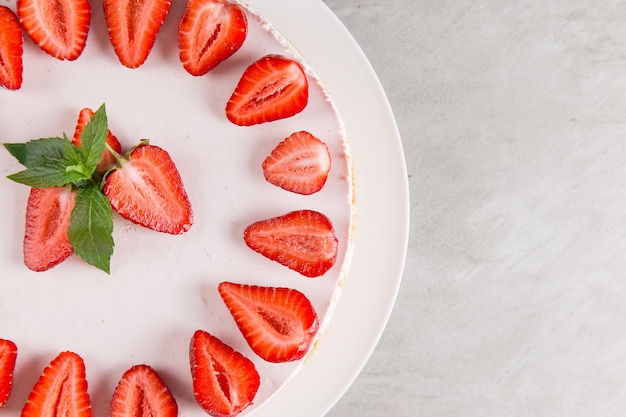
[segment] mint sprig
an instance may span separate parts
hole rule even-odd
[[[94,184],[77,188],[75,205],[70,218],[70,225],[68,231],[69,240],[76,254],[85,261],[110,274],[110,260],[113,252],[114,242],[112,237],[113,227],[113,217],[110,202],[97,185]]]
[[[113,227],[113,215],[109,200],[102,192],[100,183],[101,177],[96,168],[105,149],[108,132],[108,122],[104,103],[94,114],[89,122],[84,128],[81,135],[81,146],[74,145],[66,136],[36,139],[23,143],[5,143],[4,146],[26,169],[8,176],[11,180],[31,187],[44,188],[67,186],[72,188],[76,193],[75,205],[71,214],[68,236],[75,253],[88,263],[110,274],[110,261],[114,246],[112,235]]]

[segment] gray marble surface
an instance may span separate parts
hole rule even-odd
[[[626,3],[615,1],[520,1],[516,2],[448,0],[325,0],[354,36],[370,60],[384,86],[396,116],[406,156],[411,197],[411,226],[406,268],[396,306],[377,349],[352,387],[331,411],[329,417],[374,416],[596,416],[619,416],[626,410],[626,152]]]

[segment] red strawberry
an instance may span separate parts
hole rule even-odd
[[[115,52],[123,65],[130,68],[137,68],[143,64],[152,50],[158,33],[162,26],[171,6],[171,0],[146,0],[142,1],[132,0],[103,0],[105,18],[109,31],[109,37]]]
[[[278,363],[301,359],[309,349],[319,328],[319,323],[317,315],[312,305],[305,295],[295,289],[246,285],[227,282],[221,282],[219,286],[219,292],[244,337],[254,352],[266,361]]]
[[[72,254],[73,250],[68,237],[68,231],[71,213],[74,207],[75,193],[69,187],[53,187],[51,188],[31,188],[27,204],[26,215],[25,235],[23,244],[24,260],[27,267],[34,271],[44,271],[60,263]]]
[[[169,154],[160,147],[142,143],[131,151],[130,155],[125,160],[121,161],[121,166],[110,171],[106,178],[103,192],[110,199],[113,209],[123,217],[133,222],[157,231],[173,234],[180,234],[189,230],[192,224],[192,209],[179,173]]]
[[[11,394],[13,382],[13,377],[17,356],[17,347],[13,342],[5,339],[0,339],[0,409],[5,406]]]
[[[93,415],[89,396],[84,363],[80,356],[72,352],[62,352],[46,367],[36,383],[22,411],[21,417],[54,417],[58,416],[89,417]]]
[[[202,330],[197,330],[193,335],[190,345],[190,362],[194,395],[197,402],[207,413],[217,417],[230,417],[238,414],[252,403],[260,384],[260,378],[253,362],[214,336]]]
[[[226,114],[229,120],[235,124],[245,126],[268,122],[290,117],[300,112],[306,107],[308,100],[308,81],[303,68],[297,61],[278,55],[268,55],[255,62],[246,69],[226,106]]]
[[[82,144],[81,135],[84,128],[89,122],[94,114],[94,112],[89,108],[84,108],[80,111],[72,142],[74,145],[79,146]],[[115,156],[106,148],[102,154],[102,158],[95,170],[99,172],[105,172],[110,167],[115,164],[116,160]],[[106,142],[113,150],[119,154],[121,153],[121,144],[115,136],[109,130]]]
[[[22,29],[18,19],[14,12],[6,6],[0,6],[0,85],[11,90],[16,90],[21,87],[23,79],[23,42]]]
[[[204,75],[223,61],[235,53],[242,46],[247,34],[247,19],[241,7],[225,0],[189,0],[184,14],[180,22],[178,40],[180,59],[185,69],[194,76]]]
[[[327,179],[331,164],[331,158],[326,144],[308,132],[300,131],[292,134],[279,144],[264,161],[262,165],[264,175],[267,181],[288,191],[306,195],[312,194],[322,189]]]
[[[298,210],[276,217],[255,222],[246,228],[244,232],[244,240],[250,248],[270,259],[286,266],[308,277],[314,277],[321,276],[334,265],[337,256],[338,242],[332,224],[326,216],[316,211],[308,210]]]
[[[17,13],[24,29],[30,37],[43,51],[60,60],[74,60],[78,58],[85,48],[91,19],[91,6],[89,0],[17,0]]]
[[[144,364],[134,366],[124,373],[114,392],[111,408],[110,417],[176,417],[178,413],[178,409],[177,404],[169,389],[155,370],[149,366]]]

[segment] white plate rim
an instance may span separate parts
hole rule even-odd
[[[304,0],[299,2],[250,0],[246,2],[267,20],[299,50],[319,76],[343,118],[351,145],[355,178],[357,210],[356,237],[351,268],[340,300],[326,332],[303,368],[290,382],[254,413],[255,417],[280,415],[319,416],[326,415],[345,393],[360,374],[376,347],[390,317],[400,286],[404,269],[409,235],[409,195],[407,170],[400,136],[392,109],[379,79],[364,52],[336,15],[320,0]]]

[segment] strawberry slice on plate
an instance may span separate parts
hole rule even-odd
[[[5,406],[11,394],[13,382],[13,377],[17,356],[17,348],[14,342],[4,339],[0,339],[0,409]]]
[[[17,17],[13,11],[6,6],[0,6],[0,85],[11,90],[16,90],[21,87],[23,80],[23,41],[22,28]]]
[[[73,136],[72,143],[77,146],[81,146],[82,142],[81,135],[85,127],[89,122],[94,114],[93,110],[89,108],[83,108],[79,113],[74,135]],[[106,147],[103,152],[101,160],[96,167],[96,171],[102,173],[106,171],[110,167],[116,163],[116,158]],[[109,130],[106,142],[113,150],[119,154],[121,153],[121,145],[118,139]]]
[[[179,24],[178,44],[179,48],[179,56],[184,68],[192,75],[197,76],[204,75],[235,53],[241,46],[245,40],[247,33],[247,18],[239,5],[225,0],[189,0],[186,7],[185,12]]]
[[[327,145],[322,141],[306,131],[300,131],[292,134],[273,149],[271,153],[264,161],[262,165],[263,172],[267,181],[288,191],[305,195],[310,195],[322,189],[327,179],[331,164],[331,158]]]
[[[252,361],[216,337],[205,331],[197,330],[193,335],[190,345],[190,363],[194,395],[197,402],[206,412],[214,416],[229,417],[235,416],[251,404],[258,390],[260,383],[260,377]]]
[[[123,65],[129,68],[136,68],[142,65],[148,57],[155,43],[157,35],[160,30],[171,7],[171,0],[147,0],[143,1],[131,0],[103,0],[103,5],[106,24],[108,28],[110,41],[119,60]]]
[[[68,187],[36,188],[32,187],[27,201],[25,233],[23,244],[24,261],[26,266],[33,271],[44,271],[55,266],[70,256],[73,252],[68,235],[68,230],[70,223],[70,218],[75,202],[75,192]]]
[[[84,361],[78,354],[67,351],[61,353],[46,367],[36,383],[22,411],[21,417],[51,417],[60,416],[89,417],[93,416],[86,377]]]
[[[271,54],[256,61],[245,70],[226,106],[226,116],[232,123],[243,126],[248,126],[290,117],[302,111],[308,103],[308,81],[303,68],[297,61],[280,55]]]
[[[111,170],[106,176],[103,192],[110,200],[113,209],[123,217],[135,223],[160,232],[175,234],[185,233],[191,227],[193,220],[191,205],[178,170],[167,151],[159,147],[143,142],[134,148],[126,158],[119,161],[119,166]]]
[[[178,414],[178,406],[168,387],[155,370],[151,367],[144,364],[140,364],[132,367],[124,373],[117,386],[114,392],[109,417],[176,417]]]
[[[218,287],[220,294],[231,313],[238,327],[252,350],[263,359],[269,362],[278,363],[299,360],[307,353],[319,328],[319,322],[318,317],[311,303],[303,293],[291,288],[268,287],[240,284],[229,282],[221,282]]]
[[[311,210],[296,210],[284,215],[255,222],[246,228],[244,232],[244,240],[250,248],[266,257],[302,274],[307,277],[315,277],[323,275],[333,266],[336,261],[338,246],[338,240],[331,222],[326,216],[319,212]]]
[[[17,0],[17,13],[24,29],[29,36],[43,51],[60,60],[75,60],[81,55],[85,47],[89,31],[91,16],[91,6],[89,0]]]

